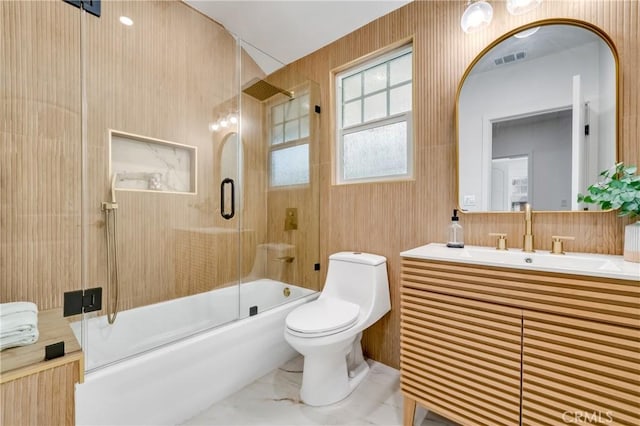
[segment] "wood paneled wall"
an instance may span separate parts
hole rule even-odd
[[[109,129],[195,146],[198,150],[197,194],[117,191],[117,243],[119,255],[119,310],[124,310],[235,283],[251,271],[257,244],[268,242],[296,244],[296,261],[283,267],[291,270],[290,278],[317,289],[318,275],[311,267],[318,258],[318,184],[311,199],[305,191],[279,191],[277,198],[268,199],[265,104],[246,95],[238,96],[239,89],[249,81],[266,76],[223,27],[180,1],[115,1],[102,3],[102,17],[84,16],[85,31],[81,31],[81,11],[61,1],[42,2],[0,2],[1,43],[0,164],[0,302],[31,299],[43,310],[62,306],[63,292],[81,288],[81,84],[81,33],[85,46],[87,117],[87,229],[88,287],[104,286],[106,304],[113,292],[107,283],[105,223],[101,202],[110,200]],[[242,107],[243,202],[232,221],[220,218],[221,149],[227,135],[239,131],[237,125],[211,133],[208,124]],[[304,222],[300,231],[281,233],[284,207],[300,207]],[[135,22],[128,28],[117,19],[124,14]],[[281,84],[288,88],[303,81],[297,77]],[[227,231],[242,229],[241,235]]]
[[[228,114],[238,108],[238,51],[235,39],[223,28],[181,2],[126,2],[103,2],[101,18],[86,17],[87,114],[89,161],[88,221],[89,225],[89,285],[106,285],[106,253],[103,214],[100,210],[101,202],[108,199],[110,181],[108,128],[198,147],[197,195],[116,190],[118,202],[119,308],[123,310],[210,289],[237,275],[238,265],[226,256],[217,256],[218,249],[202,241],[216,241],[230,248],[228,254],[238,253],[238,237],[223,232],[208,240],[215,228],[237,227],[237,221],[228,224],[219,216],[220,188],[219,148],[224,135],[210,132],[208,125],[221,113]],[[188,260],[205,262],[207,267],[199,269],[199,286],[185,280],[190,271]],[[122,26],[117,18],[122,15],[129,16],[135,23],[130,27]]]
[[[500,1],[494,1],[494,20],[487,29],[469,36],[458,27],[465,1],[414,1],[290,65],[279,76],[303,75],[319,83],[319,98],[323,111],[318,125],[320,200],[320,259],[326,274],[326,259],[331,252],[356,249],[381,254],[388,258],[393,311],[365,333],[364,344],[367,355],[392,366],[398,367],[399,327],[399,251],[430,242],[442,241],[455,199],[455,96],[458,83],[468,64],[489,43],[503,33],[525,23],[543,18],[564,17],[590,21],[610,35],[620,53],[621,138],[619,158],[628,163],[640,163],[638,100],[639,35],[638,1],[544,1],[539,9],[519,17],[509,16]],[[198,156],[203,162],[198,170],[198,195],[118,192],[121,258],[122,308],[160,301],[191,291],[175,285],[175,228],[227,227],[219,217],[219,183],[214,163],[221,138],[208,132],[208,123],[237,90],[235,41],[220,27],[180,2],[104,2],[102,18],[87,17],[87,71],[89,158],[89,285],[104,285],[106,251],[100,202],[106,200],[109,190],[107,128],[198,146]],[[2,65],[0,119],[0,301],[32,299],[43,309],[62,306],[62,292],[80,287],[80,93],[79,18],[77,10],[59,1],[47,2],[0,2]],[[414,49],[414,112],[415,180],[404,182],[336,186],[332,184],[332,157],[333,145],[331,71],[391,44],[413,37]],[[624,221],[612,213],[546,213],[533,215],[537,248],[548,248],[551,234],[574,235],[577,241],[567,242],[566,250],[621,254]],[[524,223],[519,214],[467,214],[462,217],[467,244],[493,245],[488,231],[507,232],[511,247],[519,247]],[[267,241],[265,216],[248,216],[242,227],[259,230],[255,241]],[[251,146],[254,136],[244,128],[245,159],[261,160],[262,148]],[[256,163],[257,174],[249,188],[264,192],[265,162]],[[256,206],[245,205],[245,210],[266,211],[266,194],[255,196]],[[125,28],[116,21],[121,14],[134,18],[134,27]],[[242,97],[244,106],[259,114],[259,107]]]
[[[116,191],[118,203],[118,245],[120,260],[120,309],[125,309],[213,288],[238,277],[238,263],[227,255],[242,248],[252,255],[242,257],[252,262],[255,238],[241,241],[237,235],[220,233],[212,239],[201,228],[238,228],[239,217],[228,223],[219,216],[220,147],[225,134],[209,132],[208,123],[239,108],[238,89],[239,50],[235,39],[222,27],[181,2],[126,2],[103,2],[101,17],[85,16],[88,159],[88,279],[87,286],[106,286],[106,255],[104,218],[99,205],[110,198],[109,129],[183,143],[198,147],[198,191],[196,195]],[[62,306],[62,292],[80,288],[81,254],[80,180],[81,150],[81,81],[80,10],[60,1],[43,2],[1,2],[2,64],[0,119],[0,210],[0,302],[20,300],[35,301],[41,310]],[[243,215],[243,226],[266,233],[266,195],[248,195],[244,211],[260,213]],[[259,175],[265,166],[263,157],[247,155],[247,167]],[[243,56],[244,71],[254,76],[259,70]],[[117,19],[124,14],[134,20],[132,28],[121,25]],[[250,152],[252,144],[261,144],[260,138],[249,138],[245,145]],[[215,256],[221,250],[210,243],[232,249],[223,256]],[[261,112],[252,111],[259,122]],[[239,266],[245,271],[251,268],[245,264]]]
[[[76,9],[59,2],[0,2],[0,158],[0,302],[24,299],[42,301],[43,309],[61,305],[62,293],[79,284],[80,276],[80,116],[81,104],[79,80],[80,66],[79,16]]]
[[[632,164],[640,164],[640,149],[638,107],[640,81],[638,77],[639,57],[639,9],[637,1],[619,1],[597,0],[589,1],[546,1],[535,11],[515,17],[508,14],[502,1],[493,1],[494,18],[489,28],[474,34],[462,33],[459,23],[466,1],[415,1],[361,28],[288,66],[289,71],[306,75],[319,84],[323,111],[320,130],[321,150],[321,260],[336,251],[357,249],[387,256],[392,299],[392,312],[364,333],[363,345],[368,356],[395,367],[399,365],[399,275],[401,251],[431,242],[443,242],[451,211],[456,205],[455,178],[456,174],[454,113],[458,83],[468,65],[483,48],[504,33],[526,23],[540,19],[561,17],[579,19],[595,24],[612,37],[620,55],[620,106],[621,145],[620,159]],[[332,71],[373,52],[413,36],[414,56],[414,114],[415,180],[406,182],[345,185],[332,185],[332,160],[334,141],[332,122]],[[624,220],[617,218],[615,213],[534,213],[533,229],[538,249],[549,249],[552,234],[576,236],[576,240],[566,245],[568,251],[622,254]],[[467,244],[490,245],[495,244],[488,232],[507,232],[511,247],[521,247],[524,222],[522,213],[466,214],[461,217]]]

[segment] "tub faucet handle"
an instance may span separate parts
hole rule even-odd
[[[495,236],[499,238],[497,240],[496,243],[496,250],[508,250],[507,245],[506,233],[498,233],[492,232],[487,235],[491,236]]]

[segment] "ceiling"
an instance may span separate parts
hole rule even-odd
[[[509,64],[505,63],[497,64],[495,61],[506,56],[524,52],[525,58],[514,63],[529,61],[578,47],[585,44],[599,41],[603,43],[598,35],[589,30],[573,25],[544,25],[531,35],[523,38],[510,37],[497,45],[493,48],[477,62],[473,69],[474,74],[493,70]]]
[[[408,3],[413,0],[359,0],[339,1],[335,0],[253,1],[184,0],[191,6],[210,17],[247,43],[244,47],[266,74],[309,54],[374,20]]]

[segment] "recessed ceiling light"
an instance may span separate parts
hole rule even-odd
[[[120,23],[127,26],[132,26],[133,24],[133,20],[130,18],[126,16],[120,16],[119,19]]]

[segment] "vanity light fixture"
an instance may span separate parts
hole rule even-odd
[[[238,121],[238,113],[232,112],[227,115],[218,116],[218,118],[216,121],[209,124],[209,129],[211,132],[215,132],[221,129],[227,128],[231,126],[237,125]]]
[[[489,25],[493,16],[493,8],[489,3],[483,0],[469,0],[468,5],[461,18],[461,27],[465,33],[470,33],[475,32]]]
[[[120,16],[119,19],[120,23],[126,26],[131,26],[133,25],[133,21],[130,17],[124,16]]]
[[[536,8],[541,4],[542,0],[507,0],[506,6],[508,11],[511,15],[520,15],[528,12]]]

